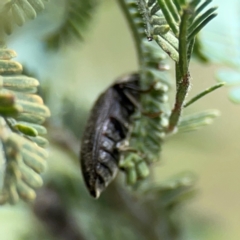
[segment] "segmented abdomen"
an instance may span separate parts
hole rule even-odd
[[[120,154],[117,148],[117,144],[123,140],[126,136],[126,128],[120,121],[113,117],[107,119],[103,127],[101,135],[99,139],[100,139],[99,146],[96,155],[97,164],[96,165],[96,172],[97,176],[95,189],[105,189],[108,185],[115,177],[117,173],[118,169],[118,165],[120,157]]]

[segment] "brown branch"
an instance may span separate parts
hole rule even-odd
[[[190,75],[188,72],[187,74],[183,76],[182,80],[178,86],[175,104],[170,117],[168,131],[169,133],[173,132],[179,121],[184,103],[184,101],[188,91],[190,83],[189,78],[190,80]]]

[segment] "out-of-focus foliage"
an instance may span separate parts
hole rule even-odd
[[[195,176],[189,173],[184,173],[166,181],[161,184],[146,182],[139,190],[134,193],[130,191],[116,181],[105,193],[98,201],[89,198],[79,174],[79,170],[68,154],[62,149],[55,147],[51,149],[53,153],[48,174],[45,180],[46,187],[39,190],[39,196],[34,205],[34,212],[41,222],[52,235],[58,238],[65,236],[70,236],[66,239],[74,239],[72,236],[79,236],[76,239],[122,239],[123,237],[127,239],[161,239],[170,240],[181,236],[181,229],[178,228],[178,218],[173,217],[176,210],[187,199],[193,195],[195,191],[193,187],[195,180]],[[61,223],[68,219],[68,220],[61,229]],[[67,222],[71,222],[71,227]],[[80,238],[81,234],[84,238]],[[73,233],[69,234],[70,230]]]
[[[221,5],[219,17],[213,23],[202,35],[203,45],[203,50],[209,59],[213,61],[227,65],[230,69],[220,69],[216,76],[218,81],[227,83],[226,85],[230,86],[229,97],[230,100],[235,103],[240,103],[240,83],[239,85],[240,77],[240,36],[239,32],[240,26],[239,9],[240,5],[238,0],[232,0],[231,3],[224,1],[218,0]],[[226,15],[227,12],[232,14]]]
[[[80,40],[84,40],[84,31],[90,22],[93,15],[95,9],[98,4],[98,0],[87,0],[89,1],[83,0],[69,0],[65,2],[65,13],[62,20],[60,25],[55,31],[50,33],[46,40],[45,40],[48,47],[54,49],[58,49],[65,44],[69,44],[74,39]]]
[[[0,145],[1,149],[0,154],[1,165],[0,204],[7,202],[14,204],[21,198],[26,201],[36,199],[35,189],[43,185],[41,176],[39,174],[45,170],[46,164],[47,152],[43,149],[49,142],[40,135],[46,134],[46,129],[40,125],[50,114],[49,110],[43,103],[42,98],[34,94],[37,90],[38,82],[36,79],[21,75],[22,67],[18,62],[10,60],[17,55],[14,51],[2,48],[0,51],[0,134]]]
[[[230,86],[231,88],[229,92],[229,98],[232,102],[240,104],[240,65],[239,63],[239,68],[227,69],[223,69],[218,71],[217,76],[217,80],[221,82],[225,82],[227,86]]]
[[[37,15],[37,13],[41,11],[45,8],[44,3],[45,2],[49,0],[9,0],[2,4],[4,6],[0,6],[0,29],[1,37],[3,32],[8,33],[6,34],[11,34],[13,30],[14,24],[21,26],[25,23],[27,19],[35,19]]]

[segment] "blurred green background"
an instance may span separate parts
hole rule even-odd
[[[101,3],[89,28],[84,34],[85,39],[81,44],[77,41],[65,46],[57,52],[47,51],[44,47],[42,40],[47,32],[53,27],[63,10],[60,3],[57,8],[56,1],[52,1],[47,9],[36,21],[28,23],[21,28],[16,29],[15,33],[10,37],[8,46],[18,52],[18,59],[26,67],[28,71],[36,75],[48,91],[47,103],[52,113],[51,123],[59,127],[63,120],[67,123],[71,123],[74,129],[78,127],[76,147],[79,145],[81,132],[86,120],[86,115],[97,97],[117,76],[137,69],[137,61],[132,39],[122,14],[116,3],[112,1],[105,1]],[[239,223],[240,219],[240,160],[239,135],[240,131],[239,114],[239,106],[230,102],[227,97],[227,88],[222,88],[212,94],[208,95],[185,112],[189,113],[206,109],[219,109],[222,114],[213,124],[198,131],[182,134],[167,138],[163,148],[161,160],[152,166],[153,175],[155,180],[162,181],[169,177],[180,172],[188,170],[194,172],[198,177],[197,185],[198,195],[184,205],[183,218],[185,229],[185,239],[198,240],[224,240],[228,239],[235,240],[240,239]],[[0,238],[6,240],[31,239],[41,239],[41,236],[31,235],[39,227],[30,210],[25,203],[15,206],[1,206],[0,211]],[[65,150],[53,145],[50,148],[49,169],[46,175],[46,179],[50,177],[58,179],[58,172],[68,171],[80,181],[80,170],[75,168],[69,163],[77,159],[71,154],[67,154]],[[224,65],[216,64],[201,65],[194,61],[191,66],[192,78],[192,84],[189,98],[204,89],[214,84],[216,71]],[[79,209],[74,207],[74,213],[82,221],[94,216],[88,216],[88,211],[80,203]],[[90,204],[97,205],[97,201],[91,199],[82,187],[79,194]],[[79,123],[73,120],[69,114],[70,109],[80,110],[74,112],[76,119],[82,119]],[[220,20],[224,5],[223,1],[215,1],[220,7]],[[49,20],[53,22],[51,27],[46,24]],[[223,48],[222,56],[228,50]],[[109,236],[104,239],[114,239]],[[89,228],[83,224],[83,228]],[[212,31],[210,26],[208,31]]]

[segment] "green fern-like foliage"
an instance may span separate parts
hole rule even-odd
[[[49,110],[43,103],[42,98],[34,94],[37,90],[38,82],[36,79],[21,75],[22,67],[18,62],[10,60],[17,55],[14,51],[7,49],[0,49],[0,149],[1,147],[0,155],[1,163],[0,167],[1,175],[0,202],[2,204],[8,202],[11,204],[17,203],[20,198],[27,201],[32,200],[36,197],[35,189],[39,187],[43,184],[40,174],[46,169],[46,160],[48,153],[44,148],[49,142],[44,138],[41,135],[46,133],[46,129],[41,125],[50,114]]]
[[[64,44],[67,44],[69,41],[77,39],[79,40],[83,40],[84,38],[83,33],[84,35],[84,30],[88,25],[92,17],[92,14],[98,4],[98,0],[87,0],[89,1],[81,0],[66,0],[65,3],[65,16],[63,16],[63,18],[62,22],[58,28],[47,37],[45,41],[48,48],[56,50]]]
[[[1,34],[4,32],[8,34],[11,34],[13,30],[14,25],[22,26],[26,21],[28,19],[35,19],[37,15],[37,13],[44,9],[44,2],[48,1],[46,0],[9,0],[0,10],[0,24]]]
[[[196,36],[204,26],[216,16],[216,8],[215,7],[204,10],[211,1],[192,1],[188,2],[182,1],[170,1],[158,0],[157,3],[150,5],[152,6],[151,10],[147,12],[153,22],[151,30],[152,36],[161,48],[175,61],[176,77],[176,84],[177,90],[174,109],[172,110],[169,122],[169,126],[167,132],[173,132],[177,126],[182,112],[182,108],[187,94],[190,83],[189,65],[193,49]],[[164,15],[165,22],[161,20]],[[166,28],[170,31],[161,30]],[[160,15],[156,14],[160,11]]]
[[[141,11],[139,11],[139,7],[135,1],[119,1],[120,4],[129,22],[134,35],[135,42],[138,52],[138,56],[140,68],[141,82],[142,88],[149,88],[149,86],[154,85],[154,89],[147,94],[143,94],[141,100],[143,111],[142,115],[148,115],[148,113],[153,113],[154,118],[150,118],[146,116],[143,116],[139,118],[134,127],[131,138],[131,146],[137,150],[137,153],[133,153],[127,154],[121,162],[119,166],[125,170],[128,184],[132,185],[136,183],[138,179],[143,179],[149,175],[149,170],[148,165],[157,159],[160,151],[160,145],[165,135],[164,131],[168,124],[168,115],[170,111],[168,103],[168,98],[167,94],[169,89],[170,83],[168,76],[166,72],[169,68],[166,62],[167,55],[155,45],[147,41],[145,31],[145,25],[143,20]],[[162,114],[158,114],[161,110]],[[151,136],[147,134],[151,132]],[[145,155],[143,158],[143,152]]]
[[[230,2],[222,1],[222,8],[223,12],[218,16],[217,21],[213,21],[213,22],[209,29],[205,31],[202,35],[202,48],[205,54],[212,62],[216,62],[224,65],[225,67],[216,72],[216,77],[218,82],[225,82],[226,86],[229,87],[229,92],[228,96],[231,101],[236,104],[240,104],[240,56],[239,51],[240,47],[239,22],[239,1],[234,0]],[[231,19],[229,19],[229,12],[231,12]],[[224,21],[225,27],[221,27]]]
[[[172,134],[178,131],[187,131],[194,130],[211,123],[214,118],[220,114],[215,110],[210,110],[195,114],[185,117],[181,117],[183,109],[202,97],[207,94],[222,86],[222,84],[211,87],[203,91],[186,103],[185,99],[189,89],[190,83],[190,78],[189,65],[194,47],[196,36],[205,25],[216,16],[216,7],[205,9],[211,1],[157,0],[140,0],[136,1],[130,0],[118,0],[118,1],[124,12],[133,33],[138,55],[142,87],[154,86],[152,91],[145,95],[143,94],[141,98],[142,111],[131,135],[131,147],[135,148],[135,153],[126,154],[119,166],[125,170],[128,184],[135,184],[137,180],[142,179],[149,175],[148,165],[159,159],[161,145],[166,135]],[[168,92],[170,85],[170,79],[166,73],[169,68],[166,62],[167,55],[175,62],[176,84],[176,89],[175,104],[172,110],[168,103]]]

